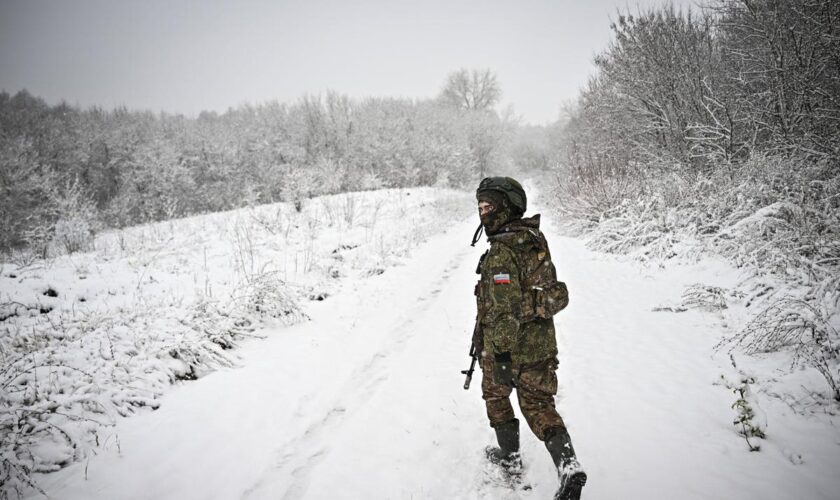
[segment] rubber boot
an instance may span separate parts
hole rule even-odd
[[[587,477],[576,457],[569,434],[565,428],[553,428],[546,431],[546,446],[558,471],[560,485],[554,497],[555,500],[580,500],[581,491],[586,482]]]
[[[488,460],[501,466],[508,471],[515,472],[521,468],[521,462],[519,454],[519,422],[517,418],[510,421],[499,425],[494,428],[498,443],[498,447],[487,447],[485,451]]]

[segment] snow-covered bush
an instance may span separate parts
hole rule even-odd
[[[50,228],[55,219],[54,205],[48,202],[53,199],[58,178],[56,174],[38,164],[37,155],[33,150],[35,140],[25,137],[13,137],[3,133],[0,137],[0,213],[0,250],[7,254],[25,247],[31,249],[31,253],[43,255],[49,239]]]
[[[597,229],[592,235],[591,245],[607,252],[625,254],[639,248],[645,248],[644,258],[659,259],[666,259],[676,255],[673,249],[674,229],[674,224],[667,215],[668,211],[660,211],[661,201],[655,199],[641,200],[637,203],[625,201],[619,206],[603,214]]]
[[[727,308],[726,291],[720,287],[716,287],[699,284],[695,284],[686,288],[682,295],[682,304],[687,307],[710,311],[715,311]]]
[[[53,239],[54,245],[62,247],[67,253],[72,253],[89,250],[93,240],[93,229],[88,221],[83,218],[73,217],[69,218],[62,218],[57,221],[55,225]]]
[[[742,346],[748,354],[771,352],[782,350],[790,350],[792,354],[791,369],[804,365],[816,368],[826,381],[835,400],[840,402],[840,333],[827,321],[832,312],[818,310],[816,307],[801,299],[783,298],[774,302],[751,320],[741,332],[726,342]]]
[[[235,290],[232,296],[234,307],[245,317],[255,315],[261,318],[269,318],[278,320],[287,325],[306,319],[306,315],[301,311],[297,301],[289,291],[288,285],[282,280],[277,272],[268,272],[254,276],[251,276],[249,280]]]
[[[16,315],[5,318],[0,333],[0,348],[4,365],[0,373],[0,431],[5,436],[2,450],[4,463],[0,477],[0,491],[19,488],[32,472],[50,472],[80,459],[114,439],[112,428],[117,416],[129,416],[142,407],[157,408],[159,398],[170,384],[177,380],[193,379],[218,367],[233,365],[234,359],[224,351],[231,348],[243,337],[252,335],[254,328],[245,316],[223,309],[216,303],[200,300],[189,307],[174,309],[162,304],[149,304],[115,314],[93,312],[77,314],[48,310],[33,321],[27,316]]]
[[[89,197],[84,191],[79,180],[75,179],[56,194],[54,204],[57,216],[52,233],[52,245],[57,253],[65,252],[72,253],[91,250],[95,233],[99,228],[96,207]]]

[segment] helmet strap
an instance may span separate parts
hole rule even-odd
[[[484,226],[480,223],[474,234],[472,241],[471,246],[474,247],[481,237],[481,234],[483,230]]]

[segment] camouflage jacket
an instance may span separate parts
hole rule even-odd
[[[490,249],[482,256],[477,271],[481,276],[476,290],[478,310],[474,340],[482,340],[484,351],[493,355],[509,351],[515,364],[538,362],[556,356],[557,350],[553,319],[536,318],[529,321],[522,321],[523,291],[521,284],[524,270],[535,267],[534,260],[546,257],[541,254],[539,239],[543,236],[539,229],[539,215],[512,221],[501,228],[497,234],[489,237]]]

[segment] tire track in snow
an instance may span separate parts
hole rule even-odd
[[[359,365],[350,377],[343,383],[338,397],[323,416],[305,430],[282,445],[275,465],[264,473],[259,481],[243,493],[242,499],[262,498],[266,496],[287,499],[296,499],[304,496],[310,483],[313,472],[329,454],[328,436],[338,433],[347,418],[353,416],[353,409],[365,405],[376,393],[378,388],[389,379],[388,375],[392,361],[422,329],[416,327],[417,319],[428,313],[437,300],[443,287],[449,280],[453,271],[466,264],[465,260],[471,250],[463,249],[455,254],[448,260],[440,274],[440,279],[433,283],[430,290],[415,299],[416,305],[400,316],[405,319],[398,319],[376,351]],[[365,319],[361,319],[354,325],[357,330],[365,328]],[[412,290],[413,286],[402,286],[398,290]],[[299,409],[299,414],[307,413]]]

